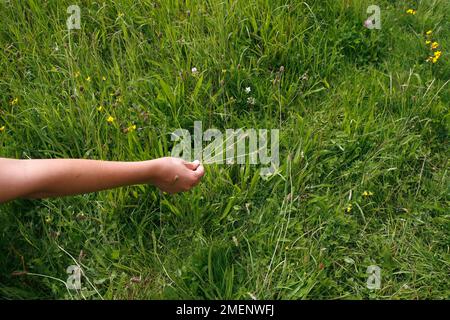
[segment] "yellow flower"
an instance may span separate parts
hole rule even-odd
[[[362,195],[366,197],[369,197],[373,195],[374,194],[370,191],[364,191]]]
[[[432,49],[435,49],[439,47],[439,43],[437,42],[433,42],[431,46]]]
[[[4,132],[5,130],[5,126],[1,126],[0,128],[0,132]]]
[[[115,118],[110,115],[107,119],[108,124],[109,123],[113,123],[115,119]]]
[[[102,110],[103,112],[104,107],[103,109],[103,105],[102,107],[101,105],[97,107],[97,111],[101,112]]]
[[[76,78],[80,76],[80,72],[78,71],[76,71],[74,75],[75,79]]]
[[[131,126],[127,128],[127,132],[132,132],[136,130],[137,126],[133,124],[132,126],[131,124]]]
[[[18,98],[18,97],[15,98],[10,101],[11,106],[12,105],[14,105],[18,104],[19,99]]]
[[[408,9],[406,12],[409,14],[415,15],[417,12],[416,10],[412,9]]]
[[[431,42],[430,40],[426,40],[425,43],[426,44],[428,45],[432,43]]]
[[[432,34],[432,30],[428,30],[426,33],[427,36],[428,34],[428,36]]]
[[[438,63],[437,62],[441,56],[442,54],[442,52],[438,50],[439,51],[435,51],[433,56],[430,56],[426,61],[434,63]]]
[[[103,81],[106,81],[106,77],[104,75],[102,78]]]
[[[222,69],[222,73],[226,73],[228,71],[226,69]]]
[[[87,82],[90,82],[91,81],[91,77],[89,75],[86,79]]]
[[[352,211],[352,204],[348,204],[348,205],[345,210],[348,214],[349,213]]]

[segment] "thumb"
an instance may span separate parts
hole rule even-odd
[[[199,166],[200,164],[199,160],[195,160],[194,162],[186,162],[185,165],[188,169],[195,171]]]

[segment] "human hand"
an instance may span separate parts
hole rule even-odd
[[[165,157],[154,160],[154,172],[153,177],[150,182],[162,191],[170,193],[175,193],[189,190],[199,183],[204,174],[204,168],[198,160],[192,162],[188,162],[178,158],[170,157]]]

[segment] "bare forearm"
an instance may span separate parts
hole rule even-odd
[[[1,159],[4,168],[0,179],[1,185],[0,202],[19,197],[27,197],[34,198],[64,196],[103,190],[121,186],[146,183],[150,182],[157,168],[153,160],[140,162],[116,162],[89,160],[71,159],[27,160],[23,160]],[[9,185],[9,188],[4,188],[5,185]]]

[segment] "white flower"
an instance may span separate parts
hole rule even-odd
[[[250,97],[248,98],[247,99],[247,103],[251,105],[254,105],[256,101],[254,97]]]
[[[198,72],[197,68],[195,67],[194,66],[191,70],[191,71],[193,74],[197,74]]]
[[[251,91],[251,87],[246,87],[245,90],[245,91],[248,95]]]

